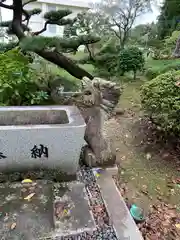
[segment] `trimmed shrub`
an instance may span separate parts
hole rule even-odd
[[[142,106],[145,111],[155,124],[160,127],[160,129],[167,133],[180,134],[180,71],[172,71],[167,73],[160,75],[152,80],[146,82],[141,91],[141,96]]]
[[[147,69],[145,73],[145,77],[149,80],[151,80],[155,78],[159,75],[160,75],[160,71],[156,69],[150,68],[148,69]]]
[[[143,71],[145,62],[142,51],[139,48],[135,47],[129,47],[131,48],[127,48],[120,51],[119,57],[118,68],[121,73],[121,75],[124,75],[125,72],[133,71],[134,75],[134,79],[136,79],[136,75],[137,71]]]
[[[119,46],[114,40],[115,39],[110,39],[108,42],[103,45],[98,54],[96,54],[95,58],[95,62],[93,62],[94,65],[96,69],[96,74],[101,77],[110,77],[115,74],[116,76],[119,57],[118,55],[120,51],[120,47]]]

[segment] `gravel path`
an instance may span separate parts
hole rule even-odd
[[[78,176],[79,180],[83,182],[85,185],[89,199],[90,203],[91,210],[92,210],[96,225],[97,229],[97,230],[94,231],[92,235],[87,233],[83,233],[79,235],[75,236],[67,237],[63,237],[62,240],[118,240],[112,225],[110,224],[110,220],[105,207],[99,188],[97,184],[92,170],[90,169],[83,169],[79,172]]]

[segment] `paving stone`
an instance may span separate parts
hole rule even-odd
[[[52,183],[45,181],[38,181],[33,183],[35,185],[24,185],[21,183],[4,184],[0,184],[0,210],[1,214],[0,221],[0,236],[2,240],[31,240],[44,239],[47,235],[53,228],[53,204]],[[24,199],[24,198],[33,193],[35,193],[29,201]]]
[[[55,184],[54,189],[55,196],[54,209],[54,216],[55,232],[52,236],[60,236],[75,235],[83,232],[87,232],[92,233],[95,229],[95,224],[89,205],[88,198],[86,194],[85,186],[82,182],[74,181],[76,182],[63,183],[59,183]]]

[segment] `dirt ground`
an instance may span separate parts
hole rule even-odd
[[[147,213],[149,209],[157,200],[169,203],[175,206],[178,212],[180,209],[180,156],[177,151],[174,150],[172,146],[172,142],[165,144],[152,134],[154,133],[151,123],[143,117],[143,114],[141,110],[140,97],[140,88],[144,81],[139,79],[139,81],[123,84],[124,90],[119,103],[119,107],[125,110],[124,115],[114,117],[107,123],[106,127],[108,130],[108,135],[113,141],[115,145],[117,153],[117,159],[119,166],[118,184],[121,192],[125,199],[126,197],[130,203],[134,203],[143,208]]]

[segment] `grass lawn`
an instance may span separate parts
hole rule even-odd
[[[161,67],[173,64],[180,64],[180,59],[176,59],[164,60],[158,60],[148,59],[146,65],[148,67]]]
[[[179,66],[180,69],[180,59],[164,60],[158,60],[148,59],[146,63],[146,67],[145,65],[146,68],[151,68],[155,70],[156,71],[162,71],[167,68],[173,66],[171,67],[175,66]]]
[[[166,150],[157,145],[147,137],[147,133],[142,122],[142,115],[140,99],[140,88],[144,81],[143,79],[138,79],[140,80],[130,82],[124,84],[124,90],[119,103],[119,107],[125,109],[125,114],[117,118],[116,121],[111,123],[112,132],[110,137],[114,140],[115,146],[117,149],[117,159],[120,164],[119,173],[119,182],[122,190],[122,184],[126,184],[126,190],[124,194],[124,197],[129,199],[131,203],[135,203],[148,210],[150,205],[160,199],[166,202],[177,205],[177,209],[180,210],[180,185],[174,183],[173,179],[176,179],[179,175],[179,171],[176,169],[179,163],[179,159],[166,149]]]

